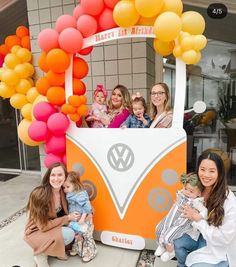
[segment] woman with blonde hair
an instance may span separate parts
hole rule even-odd
[[[151,92],[151,102],[150,111],[151,117],[153,121],[151,125],[150,124],[150,128],[170,128],[172,124],[173,114],[172,107],[171,109],[170,102],[170,98],[169,89],[166,83],[157,83],[152,87]]]

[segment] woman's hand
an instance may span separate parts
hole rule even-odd
[[[74,213],[70,213],[68,216],[69,221],[78,221],[80,217],[80,214],[77,212],[72,212]]]
[[[199,212],[200,211],[198,211],[190,206],[190,205],[187,204],[182,206],[182,217],[198,222],[199,221],[203,218],[202,217]]]

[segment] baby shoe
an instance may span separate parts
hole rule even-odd
[[[174,257],[175,257],[175,252],[174,251],[170,252],[166,252],[168,251],[164,252],[161,256],[161,260],[164,262],[166,262],[170,260]]]
[[[160,256],[166,251],[164,247],[160,246],[158,246],[154,254],[156,256]]]

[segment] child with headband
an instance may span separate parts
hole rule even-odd
[[[166,262],[173,258],[175,255],[173,243],[174,240],[180,237],[184,234],[188,234],[192,239],[197,240],[200,234],[201,233],[192,226],[192,221],[188,219],[182,217],[182,212],[184,204],[188,204],[198,210],[203,219],[207,217],[207,210],[204,205],[204,200],[201,194],[203,190],[203,186],[200,181],[196,174],[191,173],[187,175],[182,173],[181,177],[181,182],[183,185],[183,189],[177,192],[177,197],[176,201],[165,218],[157,225],[156,230],[157,242],[158,246],[155,252],[155,256],[161,256],[161,261]]]
[[[131,104],[132,108],[132,112],[126,120],[121,126],[121,128],[149,128],[151,121],[150,117],[148,116],[146,112],[147,108],[146,105],[145,100],[141,95],[141,94],[137,92],[137,93],[132,96],[132,100]]]

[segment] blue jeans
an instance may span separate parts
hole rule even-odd
[[[187,255],[191,252],[202,247],[206,246],[206,242],[203,238],[202,235],[200,235],[198,240],[196,241],[191,238],[188,234],[184,234],[183,236],[175,240],[174,239],[175,256],[177,259],[178,263],[178,267],[186,267],[185,263],[186,261]]]
[[[63,226],[62,229],[62,234],[65,246],[69,244],[74,240],[75,234],[75,233],[71,228]]]
[[[219,263],[215,264],[203,263],[199,263],[191,265],[191,267],[227,267],[229,266],[227,261],[222,261]]]

